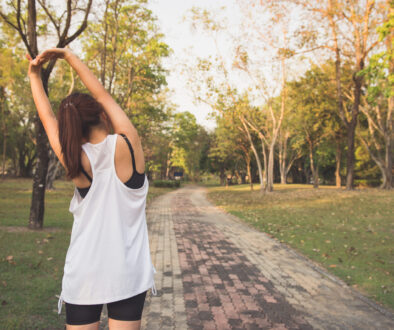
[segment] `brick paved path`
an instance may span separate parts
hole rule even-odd
[[[147,210],[150,245],[153,262],[157,271],[155,276],[157,296],[153,296],[150,290],[146,298],[142,321],[142,329],[154,330],[161,329],[394,329],[394,318],[392,313],[382,308],[350,288],[339,279],[325,272],[323,268],[267,235],[257,231],[233,216],[225,213],[208,202],[205,197],[205,188],[189,186],[158,197]],[[106,322],[105,306],[102,321]]]

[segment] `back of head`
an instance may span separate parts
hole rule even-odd
[[[100,116],[104,110],[101,104],[94,99],[91,95],[83,93],[76,92],[63,99],[59,107],[58,116],[59,138],[66,167],[67,177],[71,179],[79,175],[82,168],[81,163],[82,142],[83,138],[88,139],[90,131],[93,126],[101,125],[102,123]]]

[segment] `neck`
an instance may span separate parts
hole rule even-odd
[[[90,131],[89,138],[88,140],[84,138],[82,141],[82,143],[84,143],[88,142],[94,144],[98,143],[104,140],[109,133],[109,131],[105,128],[101,128],[103,127],[98,128],[92,127]]]

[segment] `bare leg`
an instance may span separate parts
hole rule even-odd
[[[96,322],[84,325],[72,325],[66,324],[66,330],[98,330],[99,328],[99,321]]]
[[[123,321],[115,320],[111,318],[108,318],[108,322],[109,328],[111,330],[139,330],[141,326],[141,320],[133,321]]]

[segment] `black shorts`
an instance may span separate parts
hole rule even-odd
[[[142,312],[147,292],[146,290],[138,295],[125,299],[109,303],[107,303],[108,317],[116,320],[127,321],[141,320]],[[66,315],[66,323],[70,325],[82,325],[96,322],[100,320],[103,304],[89,305],[84,305],[70,304],[65,301]]]

